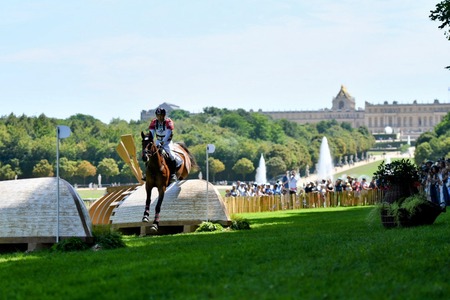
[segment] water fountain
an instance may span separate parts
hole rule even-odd
[[[261,155],[258,168],[256,170],[255,182],[256,182],[259,184],[264,183],[264,185],[267,181],[266,172],[266,167],[265,160],[263,156],[263,154],[261,154]]]
[[[328,143],[327,138],[323,137],[320,149],[319,157],[319,161],[317,166],[317,170],[318,180],[326,179],[330,179],[333,180],[333,170],[334,168]]]

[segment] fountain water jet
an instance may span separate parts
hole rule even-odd
[[[334,168],[328,143],[327,138],[323,137],[320,149],[318,165],[317,166],[318,170],[317,171],[318,180],[327,179],[331,179],[333,182],[333,170]]]
[[[256,170],[255,182],[259,183],[259,184],[263,183],[264,185],[267,181],[266,174],[266,167],[265,160],[263,156],[263,154],[261,154],[261,155],[258,168]]]

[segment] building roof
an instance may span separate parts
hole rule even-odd
[[[336,98],[340,98],[344,97],[348,99],[352,99],[351,95],[348,92],[345,86],[343,85],[341,85],[341,88],[339,92],[336,97]]]

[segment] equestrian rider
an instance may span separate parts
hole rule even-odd
[[[177,163],[174,155],[172,151],[173,142],[172,141],[174,125],[173,121],[170,118],[166,117],[166,111],[163,107],[158,107],[155,112],[156,117],[150,122],[149,129],[153,137],[156,137],[156,146],[162,146],[170,158],[167,162],[170,172],[170,183],[177,182],[176,170],[177,172]]]

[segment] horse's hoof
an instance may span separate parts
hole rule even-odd
[[[149,222],[149,218],[146,216],[145,216],[142,218],[142,222],[144,222],[148,223]]]
[[[152,224],[149,228],[150,232],[153,233],[157,233],[158,229],[158,226],[156,224]]]

